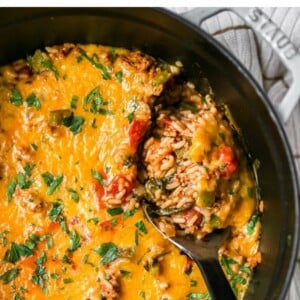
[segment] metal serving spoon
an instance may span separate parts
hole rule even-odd
[[[203,276],[212,300],[237,300],[228,281],[226,278],[217,258],[217,252],[221,245],[225,240],[229,233],[229,230],[216,231],[213,233],[200,240],[186,236],[169,237],[159,229],[153,220],[159,216],[155,210],[151,205],[145,203],[143,206],[143,210],[145,215],[151,224],[166,238],[183,252],[196,262]]]

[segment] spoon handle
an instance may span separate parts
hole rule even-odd
[[[193,258],[201,271],[209,291],[212,300],[236,300],[236,296],[235,296],[231,287],[217,259],[212,258],[204,259],[200,259],[193,257]]]

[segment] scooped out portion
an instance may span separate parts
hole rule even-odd
[[[154,127],[144,146],[143,157],[146,199],[157,206],[160,217],[156,223],[169,237],[177,234],[192,235],[200,239],[214,230],[231,226],[231,239],[220,250],[220,260],[230,280],[234,274],[230,265],[234,265],[237,278],[240,266],[252,268],[260,261],[260,254],[258,248],[260,229],[259,217],[256,213],[256,185],[245,154],[237,142],[237,133],[225,113],[226,107],[217,106],[210,95],[203,96],[197,92],[191,84],[185,84],[174,87],[168,94],[162,95]],[[249,276],[242,276],[240,281],[245,283],[249,280]],[[236,278],[233,287],[242,286]]]

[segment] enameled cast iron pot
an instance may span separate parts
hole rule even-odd
[[[213,89],[217,99],[227,103],[241,128],[251,154],[262,163],[258,173],[262,197],[265,204],[261,241],[262,263],[257,270],[245,299],[284,299],[287,292],[294,268],[297,254],[297,246],[299,235],[299,193],[296,173],[288,143],[279,119],[263,91],[241,64],[210,36],[186,21],[162,10],[123,8],[50,8],[16,8],[8,9],[0,8],[0,66],[32,53],[35,49],[50,45],[67,42],[82,43],[96,43],[129,48],[137,48],[156,57],[172,62],[179,60],[183,62],[185,75],[197,85],[201,85],[201,71],[207,77]]]

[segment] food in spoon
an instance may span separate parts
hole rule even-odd
[[[224,106],[217,106],[210,95],[202,95],[198,93],[192,84],[183,84],[176,85],[159,99],[160,106],[150,136],[146,141],[143,149],[143,161],[145,168],[145,190],[148,201],[155,204],[158,212],[161,216],[158,222],[160,229],[170,236],[181,235],[193,235],[200,239],[217,229],[231,227],[231,237],[221,248],[219,252],[220,261],[236,292],[244,293],[253,269],[261,260],[260,253],[258,249],[260,233],[260,218],[256,208],[257,203],[256,184],[248,163],[245,153],[237,141],[238,132],[228,117],[228,108]]]

